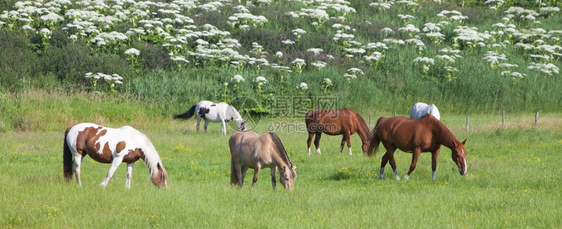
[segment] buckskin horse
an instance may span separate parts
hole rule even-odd
[[[316,134],[314,142],[318,154],[321,154],[319,143],[322,133],[325,133],[329,135],[343,135],[340,147],[340,152],[342,152],[345,143],[347,143],[349,155],[352,155],[350,136],[357,132],[362,140],[362,149],[364,154],[366,154],[368,149],[371,136],[371,133],[368,126],[362,117],[354,111],[350,109],[345,108],[338,110],[312,110],[307,113],[305,120],[309,137],[307,141],[309,156],[311,152],[310,148],[312,139],[315,134]]]
[[[397,148],[405,152],[410,152],[413,154],[410,169],[403,179],[408,179],[411,174],[416,167],[417,161],[422,152],[432,152],[432,178],[435,179],[435,174],[438,157],[441,145],[443,145],[451,149],[452,153],[452,158],[458,167],[461,175],[465,175],[467,172],[466,155],[467,153],[464,147],[466,140],[461,142],[451,133],[447,127],[434,117],[429,114],[427,114],[418,119],[412,119],[404,117],[379,118],[373,132],[367,156],[372,156],[378,149],[380,142],[382,142],[387,151],[382,158],[379,174],[379,179],[383,178],[385,166],[389,161],[398,181],[400,179],[396,167],[396,163],[394,159],[394,153]]]
[[[252,182],[252,189],[258,179],[258,175],[261,168],[270,168],[271,172],[272,188],[276,189],[276,170],[279,169],[280,173],[280,182],[287,190],[293,190],[293,183],[297,176],[295,171],[297,166],[292,163],[282,143],[277,134],[270,132],[260,135],[251,131],[239,131],[230,136],[229,142],[229,146],[231,154],[231,185],[242,187],[247,170],[250,168],[254,169],[254,174]]]
[[[182,114],[174,115],[174,119],[186,119],[191,118],[195,113],[197,118],[197,124],[196,129],[198,133],[199,130],[201,119],[205,119],[204,129],[206,133],[209,121],[214,122],[221,122],[222,126],[221,133],[226,135],[226,122],[233,120],[237,125],[238,131],[245,130],[245,123],[239,112],[232,106],[228,104],[223,102],[219,103],[215,103],[210,101],[202,101],[192,106],[187,112]]]
[[[83,123],[69,127],[65,132],[63,155],[63,165],[64,177],[67,182],[71,182],[73,173],[75,173],[78,185],[81,186],[81,181],[80,176],[82,159],[88,155],[96,161],[103,163],[112,163],[105,179],[98,185],[105,188],[115,171],[122,162],[127,163],[126,184],[126,188],[130,188],[133,167],[135,162],[140,159],[144,160],[151,174],[150,178],[154,185],[158,187],[167,187],[167,173],[155,148],[147,136],[135,129],[129,126],[124,126],[117,129],[109,128],[90,123]]]

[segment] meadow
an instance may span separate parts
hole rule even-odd
[[[462,130],[461,116],[444,117],[443,122],[451,128],[459,139],[466,139],[468,174],[462,177],[450,157],[450,150],[444,148],[439,156],[436,181],[431,179],[431,160],[428,154],[423,154],[410,180],[395,180],[389,170],[382,181],[377,178],[382,152],[373,158],[361,155],[359,136],[352,135],[353,156],[338,152],[340,137],[324,136],[321,142],[322,155],[306,153],[306,133],[287,129],[276,129],[292,160],[298,167],[294,191],[286,191],[280,186],[272,191],[269,172],[263,171],[253,191],[248,187],[251,177],[246,179],[246,186],[241,189],[230,186],[229,174],[230,158],[227,141],[233,130],[229,128],[227,137],[220,134],[220,125],[212,122],[208,134],[196,133],[194,120],[183,122],[167,119],[158,124],[167,128],[141,130],[148,135],[159,152],[169,176],[168,189],[158,189],[150,182],[146,166],[140,161],[136,164],[133,174],[132,189],[125,190],[125,166],[121,165],[105,189],[98,187],[110,166],[95,162],[88,157],[84,160],[82,168],[82,187],[78,187],[75,182],[65,184],[62,174],[62,158],[63,128],[57,131],[31,132],[9,132],[0,134],[0,196],[0,224],[2,228],[149,227],[276,228],[283,227],[306,228],[371,228],[375,227],[448,228],[500,227],[517,228],[558,228],[562,226],[560,181],[561,171],[558,165],[561,159],[562,141],[561,118],[555,115],[537,127],[515,125],[509,128],[493,127],[498,121],[483,121],[468,134]],[[411,155],[398,151],[396,158],[399,172],[403,176],[409,167]],[[281,121],[295,124],[302,123],[300,119],[279,120],[264,118],[254,131],[266,132],[270,124]],[[518,124],[523,119],[515,118],[509,121]]]

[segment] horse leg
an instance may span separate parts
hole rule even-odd
[[[202,117],[197,116],[197,121],[196,128],[197,134],[200,128],[201,118]]]
[[[108,182],[113,175],[116,170],[123,160],[123,157],[121,156],[116,156],[118,157],[114,157],[109,170],[107,174],[105,179],[99,184],[99,186],[105,188]]]
[[[221,132],[223,135],[226,135],[226,122],[223,120],[221,120],[222,127]]]
[[[132,163],[127,164],[126,182],[125,187],[127,188],[125,189],[130,189],[132,176],[133,167],[135,163],[134,162]]]
[[[249,167],[244,166],[240,168],[241,174],[242,174],[241,176],[240,183],[240,187],[241,189],[243,184],[244,186],[244,178],[246,178],[246,172],[248,172]]]
[[[254,170],[254,175],[252,180],[252,184],[251,188],[253,189],[255,184],[258,180],[258,177],[260,169],[258,165]]]
[[[348,148],[349,154],[350,155],[352,155],[351,145],[351,141],[350,138],[351,134],[349,133],[345,133],[344,135],[344,139],[346,140]],[[340,153],[343,149],[343,141],[342,139],[342,143]]]
[[[400,180],[400,177],[397,170],[396,162],[394,156],[395,148],[393,148],[392,154],[389,155],[389,160],[391,167],[393,170],[395,174],[396,179],[399,180]]]
[[[205,121],[204,127],[205,133],[207,133],[207,129],[209,124],[209,122],[206,118]]]
[[[321,154],[320,147],[319,149],[319,144],[322,133],[323,132],[317,132],[315,138],[314,143],[318,154]]]
[[[309,132],[309,136],[307,141],[308,151],[308,155],[311,155],[311,151],[310,148],[313,136],[314,136],[314,132]]]
[[[246,175],[247,169],[248,171],[248,167],[242,166],[237,169],[238,183],[239,187],[241,188],[243,187],[244,179]]]
[[[393,156],[396,149],[393,145],[383,143],[384,147],[388,150],[387,151],[383,156],[381,160],[381,168],[379,174],[379,178],[382,179],[383,179],[384,172],[386,164],[389,162],[390,162],[391,167],[393,170],[396,176],[396,180],[400,180],[396,167],[396,164]]]
[[[77,182],[77,183],[81,188],[81,182],[80,175],[81,167],[82,157],[80,150],[79,153],[75,154],[75,157],[73,163],[73,170],[75,174]]]
[[[440,148],[439,148],[434,152],[432,152],[432,179],[435,180],[436,178],[436,174],[437,158],[438,157],[440,150]]]
[[[277,167],[275,166],[271,168],[271,177],[273,190],[275,190],[276,186],[276,171]]]
[[[421,153],[421,149],[419,148],[414,148],[412,154],[412,162],[409,170],[407,174],[407,175],[404,176],[404,179],[408,180],[410,175],[416,167],[417,161]]]

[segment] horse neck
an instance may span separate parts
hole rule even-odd
[[[241,116],[237,110],[233,107],[229,105],[228,104],[226,111],[227,119],[231,119],[238,120],[242,119]]]
[[[273,143],[275,155],[276,166],[280,168],[283,166],[291,167],[292,166],[292,162],[291,162],[287,153],[283,146],[278,137],[274,136],[274,134],[270,133]]]
[[[160,163],[161,168],[163,169],[162,163],[160,158],[155,148],[151,142],[150,142],[147,137],[141,149],[143,153],[144,157],[144,161],[148,168],[151,174],[151,178],[157,176],[158,172],[158,164]]]
[[[436,131],[439,137],[439,143],[451,149],[455,148],[454,147],[453,142],[455,143],[459,143],[459,142],[456,138],[450,131],[450,130],[441,123],[436,121],[435,123]]]
[[[357,114],[356,115],[356,123],[358,135],[359,135],[361,139],[363,144],[366,144],[370,142],[371,134],[371,133],[368,126],[362,117]]]

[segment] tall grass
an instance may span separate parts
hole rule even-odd
[[[439,104],[445,112],[463,113],[467,110],[484,112],[492,110],[558,112],[562,106],[560,74],[548,75],[527,68],[533,62],[544,62],[529,55],[542,54],[540,50],[525,51],[516,47],[516,43],[560,45],[560,34],[553,32],[558,29],[560,14],[539,14],[536,18],[537,23],[530,20],[523,20],[517,15],[506,21],[509,16],[506,12],[511,6],[524,7],[540,13],[540,4],[510,1],[493,9],[476,1],[448,2],[419,1],[416,7],[394,2],[390,9],[377,8],[368,1],[353,1],[345,4],[356,11],[345,13],[327,8],[331,18],[315,25],[312,17],[292,18],[287,12],[300,12],[317,7],[317,3],[279,1],[270,3],[246,2],[226,2],[216,10],[207,10],[202,7],[203,1],[190,9],[183,8],[180,13],[193,19],[191,30],[204,31],[207,23],[231,34],[188,38],[177,50],[163,45],[171,42],[169,37],[180,36],[177,32],[182,26],[172,23],[163,28],[172,35],[167,37],[147,28],[146,35],[131,35],[127,41],[108,44],[102,47],[93,44],[94,33],[74,39],[69,35],[80,34],[77,28],[63,28],[75,21],[60,12],[65,21],[53,24],[38,19],[39,15],[31,23],[12,17],[4,17],[5,24],[0,29],[0,79],[1,93],[19,92],[39,88],[58,91],[96,91],[111,94],[109,90],[96,88],[84,77],[87,72],[114,74],[124,76],[123,84],[116,92],[123,98],[133,97],[161,110],[184,110],[185,106],[202,99],[222,101],[229,101],[241,96],[251,97],[264,106],[264,112],[271,113],[269,96],[338,96],[341,105],[361,110],[401,110],[420,100]],[[233,65],[231,61],[238,59],[205,58],[200,56],[197,38],[211,45],[222,46],[226,37],[240,42],[240,47],[235,49],[240,55],[266,59],[269,63],[289,67],[296,58],[303,59],[306,64],[302,70],[284,71],[256,64]],[[504,36],[495,34],[481,45],[471,44],[457,40],[458,33],[454,31],[459,25],[476,28],[478,32],[490,34],[504,31],[495,23],[512,24],[520,32],[541,28],[550,33],[525,39],[506,32]],[[398,31],[408,23],[421,30],[426,23],[438,23],[446,19],[436,16],[445,10],[459,12],[468,19],[441,26],[442,41],[433,42],[420,33],[407,33]],[[375,63],[364,60],[362,55],[347,56],[346,48],[362,46],[374,42],[385,43],[390,49],[381,50],[383,57]],[[262,15],[269,19],[267,23],[243,28],[228,23],[229,16],[239,12],[240,7],[246,8],[254,15]],[[418,57],[435,58],[444,47],[458,49],[461,57],[451,64],[439,59],[428,71],[423,71],[420,65],[413,62]],[[523,78],[502,74],[505,70],[483,60],[489,50],[507,55],[504,62],[519,66],[509,71],[525,74]],[[138,19],[133,17],[108,25],[95,25],[102,32],[116,32],[125,33],[131,28],[139,28]],[[164,20],[171,16],[154,6],[146,6],[146,10],[155,13],[147,15],[146,19]],[[421,48],[410,44],[400,45],[384,40],[388,38],[405,41],[414,37],[425,43]],[[349,68],[359,68],[365,73],[349,83],[343,76]],[[349,43],[334,41],[338,31],[355,36]],[[0,4],[0,10],[16,10],[15,0]],[[238,73],[247,80],[235,87],[230,78]],[[269,81],[258,91],[254,78],[264,76]],[[560,68],[560,55],[552,55],[548,62]],[[130,47],[141,51],[137,57],[123,54]],[[326,91],[323,87],[323,78],[328,78],[335,83]],[[172,56],[184,55],[190,63],[172,61]],[[38,32],[41,28],[50,28],[52,33],[48,38]],[[322,60],[328,67],[319,69],[311,64]],[[548,6],[561,7],[557,1],[541,1]],[[310,87],[304,92],[296,87],[303,81]],[[296,28],[305,30],[306,34],[298,36],[292,32]],[[322,52],[316,55],[307,50],[311,48],[322,48]],[[100,9],[99,13],[112,16],[115,12]],[[72,4],[65,7],[82,9],[81,5]],[[398,15],[411,15],[412,19],[401,19]],[[447,71],[445,67],[456,68],[455,72]],[[26,24],[36,30],[23,29]],[[292,45],[284,44],[286,40],[294,41]],[[385,28],[392,29],[392,33],[383,32]],[[257,51],[253,43],[262,47]]]

